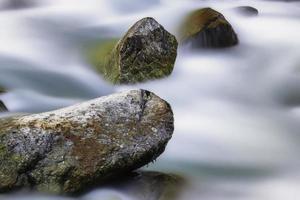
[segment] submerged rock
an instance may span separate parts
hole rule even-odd
[[[134,24],[120,41],[116,45],[112,50],[109,56],[105,60],[104,64],[100,63],[98,68],[101,73],[103,73],[105,78],[109,81],[116,84],[125,84],[141,82],[148,80],[160,78],[170,75],[173,69],[177,54],[177,48],[178,44],[176,38],[168,32],[156,21],[152,18],[148,17],[141,20]]]
[[[241,15],[246,16],[257,16],[258,14],[258,10],[256,8],[249,6],[241,6],[234,8],[235,11]]]
[[[168,174],[152,171],[138,171],[129,174],[123,177],[117,179],[113,182],[105,186],[116,190],[126,194],[134,199],[143,200],[175,200],[180,194],[184,186],[186,181],[181,177],[177,175],[172,174]]]
[[[179,33],[181,43],[187,43],[196,48],[203,47],[209,47],[213,48],[222,47],[227,47],[232,46],[238,44],[238,39],[237,35],[230,24],[225,18],[222,14],[210,8],[204,8],[195,11],[190,14],[185,20],[180,28]]]
[[[140,90],[131,91],[107,96],[55,111],[38,114],[0,119],[0,191],[4,192],[21,187],[32,187],[38,191],[54,193],[72,193],[80,191],[93,184],[101,182],[125,172],[136,169],[156,159],[163,151],[173,132],[173,114],[170,105],[151,92]]]
[[[0,94],[5,92],[5,89],[4,88],[0,86]]]

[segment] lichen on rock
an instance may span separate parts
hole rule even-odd
[[[148,80],[161,78],[170,75],[173,69],[177,54],[177,50],[178,44],[175,36],[166,31],[162,25],[152,18],[148,17],[142,19],[134,24],[128,31],[122,39],[118,41],[116,45],[107,57],[104,62],[99,63],[97,68],[99,72],[103,74],[105,79],[115,84],[129,84],[147,81]]]
[[[230,23],[228,22],[222,14],[210,8],[203,8],[195,11],[188,15],[182,24],[179,29],[179,36],[181,44],[186,44],[188,43],[191,47],[196,48],[214,48],[227,47],[232,46],[238,44],[238,38]]]
[[[10,191],[19,187],[31,187],[39,191],[53,193],[72,193],[80,191],[93,184],[101,182],[118,175],[141,167],[157,158],[164,150],[167,143],[171,137],[174,129],[173,120],[173,114],[169,104],[154,94],[144,90],[132,90],[132,91],[120,93],[100,98],[55,111],[38,114],[0,119],[0,192]]]

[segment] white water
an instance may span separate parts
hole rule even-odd
[[[300,3],[295,2],[291,3],[253,0],[202,1],[198,0],[136,0],[132,1],[116,0],[48,0],[38,7],[29,9],[0,11],[0,85],[8,87],[10,91],[0,97],[12,112],[40,112],[73,104],[73,103],[127,89],[140,88],[151,90],[168,101],[172,105],[175,115],[175,133],[165,152],[157,162],[151,165],[146,169],[181,174],[189,183],[179,199],[190,200],[196,199],[215,200],[239,199],[244,200],[297,200],[300,196],[300,163],[298,157],[300,150],[300,37]],[[168,78],[137,85],[113,87],[104,82],[85,61],[80,47],[85,43],[97,39],[121,35],[137,20],[146,16],[153,16],[173,34],[185,14],[193,9],[210,6],[224,14],[239,35],[240,43],[237,47],[219,50],[202,51],[191,51],[187,49],[180,49],[173,75]],[[78,199],[136,199],[127,192],[101,188]],[[244,17],[234,12],[232,8],[240,5],[249,5],[259,9],[259,17]],[[65,198],[33,196],[28,194],[19,196],[13,195],[0,195],[0,200],[50,199],[56,200]]]

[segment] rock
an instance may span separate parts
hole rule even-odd
[[[8,110],[6,106],[5,105],[1,99],[0,102],[0,112],[7,112]],[[0,94],[5,92],[5,89],[1,87],[0,88]]]
[[[4,103],[2,103],[4,102],[0,100],[0,112],[7,112],[8,110]]]
[[[0,94],[5,92],[6,90],[2,87],[0,85]]]
[[[172,174],[168,174],[152,171],[137,171],[115,180],[112,183],[105,185],[105,188],[112,188],[116,190],[126,194],[127,196],[134,197],[131,199],[148,200],[154,199],[165,200],[174,200],[178,197],[181,192],[182,187],[185,185],[185,180],[181,177],[177,175]]]
[[[258,14],[258,10],[256,8],[249,6],[241,6],[234,8],[235,11],[241,15],[246,16],[257,16]]]
[[[222,14],[210,8],[205,8],[194,11],[190,14],[185,20],[181,26],[179,32],[180,42],[183,44],[189,43],[193,48],[207,47],[211,48],[226,47],[232,46],[238,44],[238,39],[237,35],[230,24],[225,18]]]
[[[132,91],[120,93],[100,98],[55,111],[38,114],[0,119],[0,191],[5,192],[21,187],[31,187],[38,191],[58,194],[63,192],[68,194],[81,191],[94,184],[103,182],[122,173],[136,169],[156,159],[163,151],[173,132],[173,114],[170,105],[151,92],[140,90],[132,90]]]
[[[4,5],[1,7],[4,9],[9,9],[7,10],[14,9],[20,9],[29,8],[34,6],[38,3],[34,0],[6,0],[5,2],[4,0]]]
[[[142,82],[148,80],[160,78],[170,75],[173,69],[177,54],[177,48],[178,44],[176,38],[168,32],[156,21],[152,18],[144,18],[133,25],[122,39],[117,43],[104,63],[106,64],[98,66],[100,72],[104,74],[105,79],[115,84],[125,84]]]

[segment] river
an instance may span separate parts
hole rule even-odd
[[[175,120],[175,130],[174,135],[163,155],[154,163],[143,169],[147,170],[178,174],[187,182],[177,199],[188,200],[202,199],[207,200],[297,200],[300,196],[300,163],[299,159],[300,145],[300,2],[248,0],[106,0],[38,0],[35,6],[22,9],[1,9],[0,15],[0,84],[9,91],[0,97],[12,113],[33,113],[51,110],[112,93],[135,88],[143,88],[154,92],[169,102],[174,110]],[[108,84],[95,72],[86,59],[83,48],[88,43],[113,37],[121,37],[132,24],[143,17],[152,16],[172,33],[176,33],[177,28],[185,15],[192,10],[208,6],[220,11],[230,22],[239,36],[239,46],[216,50],[192,50],[180,47],[174,70],[171,76],[167,78],[129,86],[113,86]],[[132,192],[110,188],[101,187],[79,197],[54,197],[28,193],[0,195],[0,200],[75,200],[111,199],[132,200],[138,199]],[[238,6],[253,6],[259,10],[259,16],[247,17],[239,14],[233,8]],[[156,198],[146,198],[138,200],[156,200]]]

